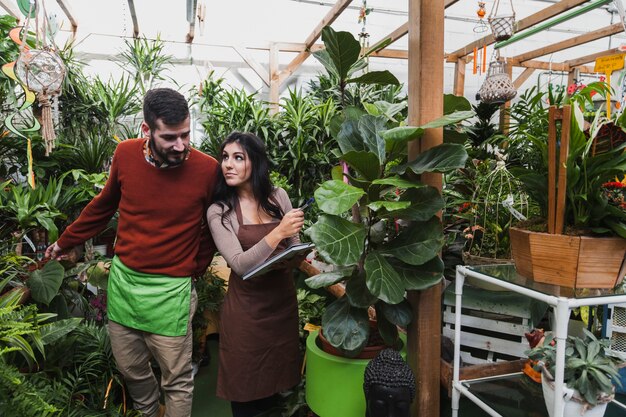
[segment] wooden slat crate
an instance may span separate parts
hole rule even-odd
[[[524,296],[505,291],[492,291],[467,286],[464,288],[461,323],[462,332],[461,358],[464,364],[481,364],[520,359],[526,357],[524,352],[530,348],[523,334],[531,331],[536,323],[542,318],[547,309],[547,305],[536,301]],[[451,285],[444,293],[443,335],[454,341],[454,313],[455,305],[454,290]]]

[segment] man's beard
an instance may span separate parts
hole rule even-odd
[[[185,160],[189,151],[189,147],[185,147],[184,151],[180,152],[164,152],[156,147],[154,141],[152,134],[151,133],[149,140],[149,145],[152,152],[155,156],[157,156],[163,163],[167,163],[168,166],[178,166],[182,164]],[[180,158],[172,160],[170,158],[173,154]]]

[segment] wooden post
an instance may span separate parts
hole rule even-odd
[[[408,95],[409,99],[408,114],[409,124],[416,126],[433,120],[443,115],[444,49],[444,0],[409,0],[409,52]],[[438,417],[440,410],[440,352],[442,324],[441,309],[441,286],[437,285],[429,289],[421,291],[409,291],[408,298],[414,312],[414,319],[408,329],[407,352],[408,362],[416,375],[417,391],[411,413],[412,417]],[[409,160],[414,159],[418,154],[443,142],[443,128],[427,129],[421,140],[410,142],[408,149]],[[441,174],[423,174],[420,180],[441,190],[442,184]]]
[[[504,135],[508,134],[509,128],[510,117],[509,113],[510,105],[510,101],[506,101],[500,108],[500,130]],[[512,70],[513,66],[511,62],[507,62],[506,69],[507,74],[512,80]]]
[[[580,70],[577,68],[571,68],[568,73],[567,87],[568,87],[573,84],[574,84],[574,82],[578,81],[580,77]],[[570,95],[569,92],[566,94]]]
[[[269,56],[269,101],[270,114],[274,114],[278,113],[279,109],[280,82],[279,79],[279,56],[278,58],[279,51],[276,44],[272,43],[270,47]]]
[[[453,90],[453,94],[457,96],[464,96],[464,86],[466,66],[466,62],[465,58],[459,58],[455,63],[455,72]]]

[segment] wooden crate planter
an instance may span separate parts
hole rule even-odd
[[[573,288],[612,288],[621,282],[625,273],[626,239],[582,236],[574,236],[534,232],[517,228],[511,228],[510,233],[512,253],[516,268],[521,275],[532,279],[537,282]]]

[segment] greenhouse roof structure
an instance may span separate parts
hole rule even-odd
[[[171,77],[194,83],[200,81],[212,70],[228,79],[231,84],[242,85],[249,90],[269,94],[272,79],[280,81],[279,92],[301,85],[323,70],[322,66],[305,51],[321,48],[320,31],[328,23],[336,30],[348,31],[355,35],[366,33],[370,45],[391,36],[393,43],[370,60],[371,67],[388,69],[403,82],[407,82],[408,30],[408,1],[404,0],[232,0],[225,2],[210,2],[206,0],[169,1],[165,0],[110,0],[104,1],[46,0],[41,2],[58,31],[55,41],[61,46],[71,39],[79,58],[90,63],[91,71],[103,73],[119,70],[113,61],[123,48],[125,39],[134,37],[159,38],[166,42],[166,52],[174,56],[177,67]],[[619,52],[619,47],[626,44],[620,12],[622,0],[503,0],[498,3],[500,14],[513,6],[519,33],[541,26],[550,26],[529,36],[498,49],[499,54],[515,64],[512,74],[518,88],[546,82],[564,83],[564,73],[579,65],[583,76],[594,76],[593,61],[598,55]],[[478,2],[474,0],[445,0],[445,92],[453,92],[460,63],[466,65],[463,87],[455,90],[471,99],[484,79],[484,66],[474,75],[472,69],[474,46],[478,47],[478,59],[483,60],[481,53],[484,46],[487,63],[495,56],[491,33],[484,24],[494,8],[494,0],[485,1],[486,17],[477,16]],[[28,0],[0,0],[0,7],[10,14],[23,19],[20,7],[28,4]],[[570,19],[562,18],[585,8],[590,9]],[[365,21],[358,19],[363,6],[368,9]]]

